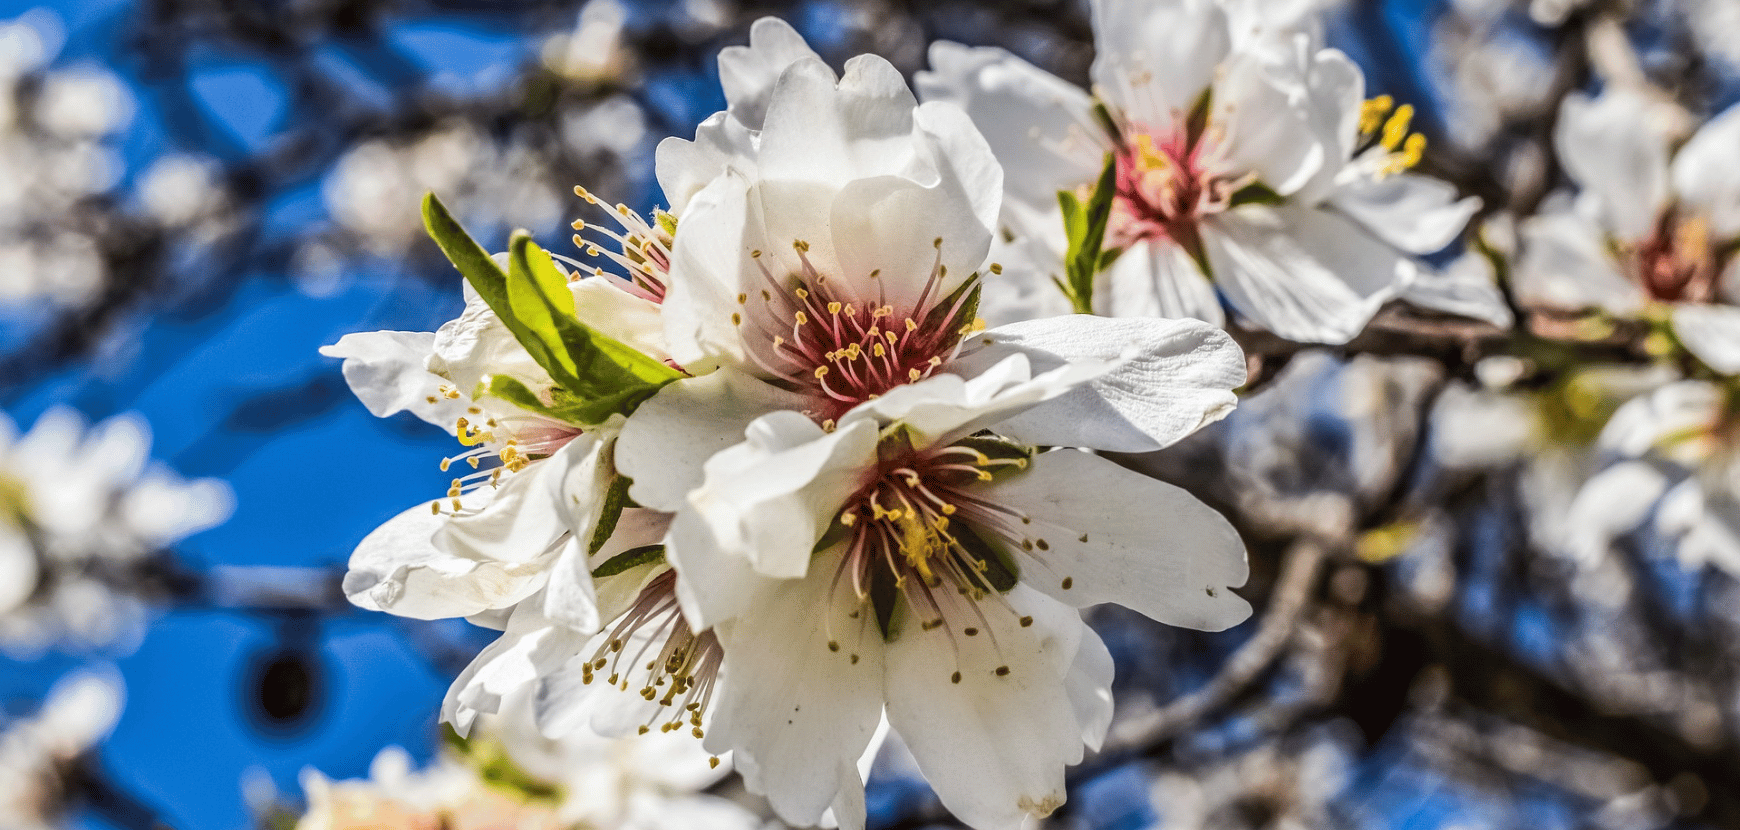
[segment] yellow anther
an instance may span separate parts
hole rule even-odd
[[[586,229],[587,223],[582,219],[576,219],[571,224],[571,228],[576,231],[580,231]]]
[[[909,369],[908,374],[909,382],[916,382],[922,378],[923,374],[919,369],[913,368],[915,369]]]
[[[438,402],[438,399],[434,396],[426,396],[426,401],[430,404],[434,404]]]
[[[452,459],[448,458],[443,458],[440,463],[439,468],[442,472],[447,472],[450,468]]]
[[[797,287],[794,292],[797,298],[801,300],[805,300],[809,297],[809,293],[806,288]]]
[[[881,342],[879,341],[873,345],[872,352],[875,357],[882,357],[886,356],[886,350]]]
[[[857,513],[850,511],[840,513],[839,519],[842,524],[847,527],[851,527],[855,526],[857,519]]]
[[[1375,98],[1364,101],[1361,106],[1359,120],[1359,133],[1368,134],[1376,131],[1381,125],[1393,106],[1393,97],[1386,95],[1381,95]]]
[[[797,311],[794,315],[794,319],[797,325],[801,326],[808,324],[809,320],[806,314],[802,311]]]
[[[441,511],[441,506],[439,500],[431,502],[432,515],[439,515]]]
[[[1003,266],[999,263],[992,262],[989,266],[988,270],[994,275],[1001,275],[1003,272]]]
[[[799,252],[806,253],[810,250],[810,246],[808,242],[801,240],[794,240],[793,245],[794,249]]]
[[[814,372],[814,376],[818,379],[825,377],[828,372],[829,367],[825,366],[818,366]]]
[[[1384,125],[1381,143],[1387,150],[1396,151],[1408,135],[1408,131],[1414,112],[1413,106],[1404,104],[1396,109]]]
[[[746,304],[748,298],[746,294],[740,292],[737,296],[737,302],[740,304]]]
[[[827,303],[827,310],[830,315],[838,315],[842,308],[842,304],[837,301]]]
[[[734,325],[742,325],[742,315],[739,313],[733,313],[731,317],[732,321]]]
[[[933,242],[933,247],[940,249],[943,243],[942,237],[936,237]]]

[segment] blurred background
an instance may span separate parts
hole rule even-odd
[[[417,200],[432,189],[491,247],[521,226],[558,252],[582,209],[574,184],[645,212],[660,203],[651,151],[723,106],[713,59],[763,14],[783,15],[834,65],[867,50],[912,73],[933,38],[1003,46],[1079,84],[1093,56],[1085,3],[1077,0],[802,0],[58,0],[0,0],[0,406],[17,430],[0,429],[0,513],[9,481],[59,481],[80,457],[108,464],[89,497],[118,512],[97,554],[68,552],[0,628],[0,804],[40,805],[48,823],[87,828],[244,828],[294,820],[307,767],[337,779],[360,777],[388,745],[426,764],[443,742],[435,718],[447,683],[494,634],[459,621],[417,622],[351,609],[336,588],[351,547],[381,521],[445,488],[449,437],[408,416],[373,419],[316,349],[356,330],[432,330],[460,310],[459,279],[422,234]],[[1641,539],[1598,566],[1566,564],[1531,547],[1529,504],[1547,490],[1516,464],[1467,475],[1433,449],[1444,388],[1474,369],[1455,355],[1398,359],[1343,349],[1293,355],[1231,422],[1164,458],[1132,460],[1156,470],[1223,470],[1206,494],[1234,515],[1252,546],[1254,620],[1219,636],[1166,628],[1112,608],[1093,617],[1119,661],[1119,718],[1108,750],[1072,772],[1072,798],[1053,823],[1083,830],[1212,827],[1463,828],[1740,827],[1740,588],[1729,574],[1652,557]],[[1424,167],[1485,200],[1487,217],[1527,213],[1561,183],[1548,138],[1560,98],[1593,82],[1585,45],[1596,21],[1619,19],[1646,72],[1700,114],[1740,100],[1740,1],[1642,3],[1385,0],[1331,4],[1276,0],[1275,8],[1323,5],[1321,33],[1366,68],[1371,90],[1415,105],[1431,144]],[[920,827],[949,822],[921,782],[895,758],[870,783],[872,826]],[[1358,541],[1346,552],[1323,552],[1293,530],[1329,515]]]

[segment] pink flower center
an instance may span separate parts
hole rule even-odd
[[[1636,280],[1651,298],[1663,302],[1709,302],[1714,299],[1717,279],[1723,265],[1716,246],[1710,237],[1708,224],[1698,217],[1681,217],[1676,210],[1668,209],[1658,220],[1654,233],[1635,249]]]
[[[1200,220],[1229,209],[1234,193],[1255,181],[1255,174],[1233,175],[1216,163],[1216,140],[1186,126],[1164,134],[1132,128],[1115,155],[1117,188],[1110,228],[1110,244],[1121,248],[1142,240],[1169,238],[1195,252]]]
[[[923,380],[950,359],[965,333],[972,329],[976,277],[945,297],[940,290],[947,270],[940,265],[940,257],[919,297],[908,307],[899,307],[881,298],[867,299],[854,290],[864,286],[843,285],[816,270],[807,256],[807,244],[796,244],[802,268],[793,285],[776,279],[762,266],[770,288],[760,292],[768,309],[753,323],[760,331],[744,334],[768,345],[747,350],[762,369],[790,388],[810,395],[818,404],[807,413],[826,425],[858,404],[877,397],[898,386]],[[748,295],[738,295],[739,305],[749,302]],[[744,316],[737,314],[732,319],[741,326]],[[872,273],[869,278],[876,283],[881,275]]]

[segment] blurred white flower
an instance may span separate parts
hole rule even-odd
[[[1407,172],[1420,159],[1425,139],[1408,131],[1413,109],[1381,99],[1363,103],[1364,75],[1336,49],[1273,49],[1274,34],[1240,45],[1248,17],[1210,0],[1173,0],[1157,3],[1098,0],[1093,4],[1096,47],[1094,97],[1001,50],[939,43],[931,48],[932,71],[917,76],[924,97],[961,103],[984,132],[1009,173],[1002,220],[1007,233],[1045,243],[1014,248],[1010,256],[1050,249],[1038,264],[1012,263],[1011,274],[1043,281],[1061,272],[1065,241],[1057,192],[1091,190],[1109,154],[1115,163],[1117,192],[1106,247],[1122,251],[1102,276],[1095,293],[1098,310],[1118,316],[1194,317],[1221,323],[1223,302],[1257,325],[1293,340],[1342,344],[1357,334],[1378,308],[1414,280],[1423,268],[1412,256],[1441,249],[1458,235],[1478,203],[1456,199],[1453,186]]]
[[[47,830],[64,826],[62,812],[67,799],[67,776],[77,759],[107,737],[120,716],[124,694],[118,676],[87,671],[64,678],[55,684],[39,711],[29,718],[0,724],[0,806],[0,812],[9,830]]]
[[[189,535],[222,522],[232,510],[232,497],[226,485],[210,478],[188,481],[157,465],[146,465],[150,436],[142,419],[120,416],[87,429],[82,418],[70,410],[56,409],[42,415],[28,434],[18,436],[11,421],[0,413],[0,574],[0,650],[26,654],[53,646],[96,647],[112,643],[137,625],[140,609],[131,567]]]
[[[622,42],[623,28],[628,18],[628,11],[619,0],[590,0],[581,8],[574,31],[551,36],[543,45],[542,58],[545,66],[554,72],[576,81],[599,83],[620,78],[631,66],[631,53],[624,49]]]
[[[1666,314],[1682,344],[1709,367],[1726,374],[1740,374],[1740,260],[1733,255],[1740,238],[1740,174],[1733,163],[1734,147],[1740,147],[1740,107],[1733,107],[1714,118],[1675,151],[1670,131],[1674,122],[1659,109],[1662,105],[1626,88],[1610,88],[1595,100],[1576,96],[1566,100],[1555,139],[1566,169],[1582,188],[1575,204],[1529,218],[1522,226],[1524,246],[1515,271],[1519,299],[1532,306],[1564,312],[1598,311],[1621,317]]]
[[[1600,446],[1615,459],[1582,486],[1570,508],[1570,551],[1589,560],[1602,555],[1615,538],[1649,522],[1670,544],[1685,567],[1696,568],[1708,563],[1740,577],[1740,395],[1735,389],[1701,381],[1675,381],[1633,399],[1616,411],[1600,436]]]

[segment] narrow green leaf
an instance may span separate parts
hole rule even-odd
[[[592,575],[595,579],[618,575],[641,565],[660,563],[664,561],[665,549],[663,545],[648,545],[629,549],[611,558],[594,569]]]
[[[595,555],[608,541],[613,534],[628,500],[628,490],[633,480],[617,473],[612,479],[606,491],[602,510],[588,547],[588,556]]]
[[[422,213],[426,230],[447,257],[488,304],[499,313],[507,305],[506,276],[487,251],[474,241],[459,223],[453,217],[433,192],[428,192],[423,199]]]
[[[1058,196],[1064,219],[1068,248],[1065,259],[1065,292],[1077,313],[1093,313],[1092,300],[1094,278],[1098,274],[1104,252],[1104,242],[1116,193],[1116,156],[1107,154],[1099,180],[1085,203],[1072,192],[1060,191]]]

